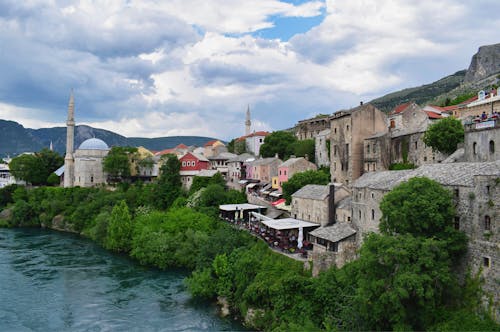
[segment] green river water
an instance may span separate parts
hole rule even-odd
[[[217,316],[217,309],[213,304],[193,301],[183,285],[183,280],[187,274],[182,271],[160,271],[141,266],[128,258],[112,254],[89,241],[74,235],[38,229],[0,229],[0,331],[221,331],[243,330],[242,326],[229,319],[223,319]]]

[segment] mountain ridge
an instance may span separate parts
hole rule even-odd
[[[0,157],[15,156],[24,152],[34,152],[39,151],[44,148],[49,148],[51,141],[55,151],[61,154],[65,154],[66,140],[66,127],[58,127],[34,129],[26,128],[22,125],[14,121],[0,119]],[[108,130],[96,128],[85,125],[79,125],[75,127],[75,147],[78,147],[84,140],[95,137],[103,140],[110,146],[142,146],[148,149],[157,151],[174,147],[181,143],[188,145],[202,146],[208,141],[217,139],[217,138],[201,136],[171,136],[152,138],[130,137],[126,137]]]

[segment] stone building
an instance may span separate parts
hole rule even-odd
[[[288,160],[279,165],[278,170],[277,189],[281,191],[282,189],[282,184],[288,181],[291,177],[297,173],[303,172],[309,170],[317,170],[317,166],[313,163],[302,157],[298,157],[291,156]]]
[[[500,160],[500,153],[499,149],[500,145],[500,119],[468,124],[465,125],[464,148],[464,157],[466,161],[480,162],[481,161],[491,161]]]
[[[352,201],[352,220],[354,227],[357,231],[357,243],[359,247],[368,232],[378,232],[381,213],[379,206],[381,200],[384,195],[397,185],[414,177],[427,177],[436,181],[453,192],[456,208],[455,226],[464,231],[469,238],[468,249],[462,273],[466,273],[465,266],[473,268],[473,272],[477,272],[480,267],[485,281],[484,289],[491,294],[496,308],[499,308],[500,295],[497,282],[500,277],[500,252],[498,246],[500,238],[497,219],[500,214],[500,187],[499,183],[500,175],[500,160],[490,162],[468,162],[424,165],[414,170],[375,172],[365,174],[353,184]]]
[[[340,201],[349,195],[349,191],[340,184],[320,185],[314,185],[310,184],[303,187],[293,194],[292,193],[291,212],[291,216],[296,219],[299,219],[319,224],[322,226],[335,223],[335,202]],[[332,202],[329,201],[332,188],[334,188],[334,196]]]
[[[330,115],[318,115],[316,117],[304,120],[299,121],[295,127],[296,131],[296,135],[299,140],[313,139],[322,131],[330,128]]]
[[[84,140],[74,154],[74,186],[89,187],[105,184],[107,181],[107,176],[103,169],[103,161],[109,152],[109,147],[104,141],[95,138]]]
[[[247,179],[247,175],[245,162],[255,160],[255,158],[252,154],[245,153],[244,154],[238,155],[231,159],[227,160],[228,170],[228,181],[235,183],[239,182],[241,180]]]
[[[390,135],[387,133],[381,132],[383,133],[378,133],[365,139],[363,143],[364,156],[363,160],[364,164],[364,172],[382,171],[388,169],[391,163],[391,156],[390,152],[391,146],[391,142]]]
[[[329,150],[328,145],[329,147],[331,136],[330,138],[331,129],[326,129],[318,133],[315,137],[315,157],[316,165],[319,167],[325,166],[328,167],[330,166],[330,159]]]
[[[278,167],[283,163],[280,159],[276,157],[269,158],[265,158],[257,159],[253,161],[248,163],[248,166],[253,169],[249,171],[247,166],[247,174],[251,174],[251,179],[258,180],[265,183],[271,183],[273,177],[276,177],[278,174]]]
[[[212,170],[216,170],[223,175],[227,182],[229,179],[229,170],[228,161],[236,157],[238,155],[228,152],[222,152],[217,154],[209,157],[208,158],[210,162],[210,167]]]
[[[340,111],[333,114],[331,118],[331,134],[330,165],[331,177],[334,182],[339,182],[349,186],[353,181],[363,174],[364,168],[364,140],[376,134],[387,132],[387,124],[385,114],[372,105],[368,104],[361,105],[350,110]]]

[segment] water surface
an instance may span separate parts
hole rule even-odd
[[[218,317],[214,306],[208,303],[201,303],[192,301],[183,284],[186,273],[179,271],[160,271],[140,266],[130,259],[107,252],[90,241],[73,235],[37,229],[0,229],[0,331],[196,331],[242,330],[241,326],[230,320],[225,320]]]

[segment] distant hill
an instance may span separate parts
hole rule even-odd
[[[398,105],[407,102],[413,101],[421,105],[429,103],[436,104],[441,104],[448,98],[451,100],[457,97],[465,94],[474,93],[482,89],[488,89],[489,87],[498,85],[500,78],[500,43],[498,44],[481,46],[476,54],[472,57],[470,65],[468,69],[459,71],[451,75],[445,77],[435,82],[417,87],[409,88],[394,92],[373,100],[370,102],[383,111],[388,112]]]
[[[65,154],[66,140],[66,127],[60,127],[35,129],[25,128],[20,123],[0,119],[0,157],[4,157],[8,155],[14,156],[24,152],[34,152],[39,151],[43,148],[48,148],[52,141],[54,150],[61,154]],[[110,131],[83,125],[75,127],[75,147],[77,147],[85,140],[93,137],[101,139],[106,142],[109,146],[143,146],[148,149],[157,151],[174,147],[181,143],[190,146],[202,146],[208,141],[216,139],[217,138],[198,136],[178,136],[154,138],[142,138],[136,137],[128,138]]]

